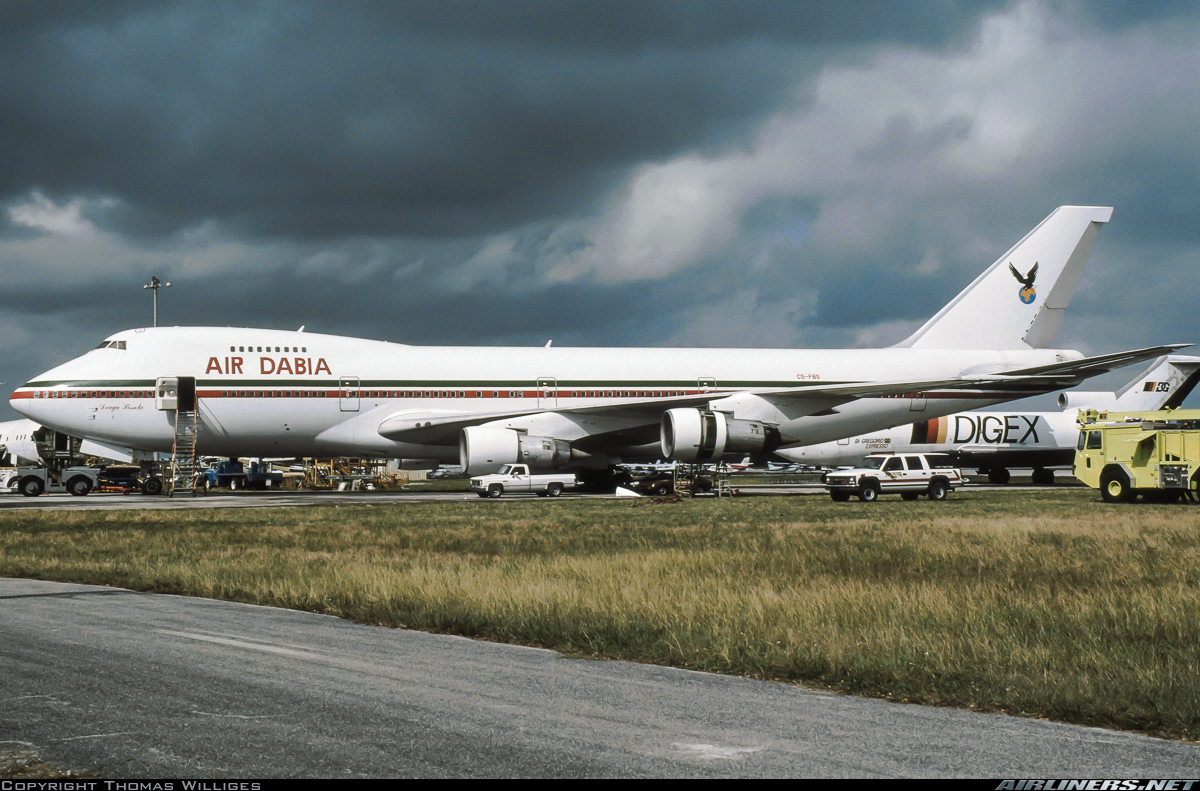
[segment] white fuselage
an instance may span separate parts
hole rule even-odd
[[[819,444],[780,450],[778,454],[792,461],[813,466],[836,467],[857,465],[866,455],[882,453],[952,453],[961,458],[963,466],[1001,466],[1038,467],[1069,466],[1074,456],[1079,429],[1076,423],[1077,409],[1066,412],[968,412],[930,419]]]
[[[26,419],[19,419],[0,423],[0,447],[4,448],[3,456],[0,456],[0,463],[9,466],[36,465],[41,461],[33,434],[40,426],[33,421]]]
[[[434,418],[460,414],[501,413],[540,408],[548,411],[500,420],[493,424],[569,441],[623,430],[645,420],[570,412],[571,407],[645,402],[711,392],[713,407],[739,418],[773,420],[786,428],[790,446],[816,443],[1024,397],[1029,392],[972,392],[949,390],[852,401],[817,415],[796,415],[753,395],[753,391],[842,383],[938,380],[971,373],[1045,365],[1081,357],[1079,352],[1045,349],[995,351],[918,349],[788,350],[756,349],[419,347],[344,337],[258,329],[179,327],[129,330],[110,336],[106,345],[43,374],[15,391],[10,402],[18,412],[44,425],[91,440],[149,451],[171,451],[175,412],[156,409],[155,386],[159,377],[195,377],[200,428],[197,451],[205,455],[278,456],[348,455],[456,461],[458,444],[414,444],[381,437],[378,426],[390,417]],[[597,461],[658,457],[657,443],[616,437]]]

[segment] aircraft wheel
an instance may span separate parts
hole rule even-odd
[[[914,501],[918,499],[920,492],[902,492],[901,495],[902,499],[906,501]]]
[[[1031,482],[1037,485],[1053,485],[1055,480],[1054,475],[1054,471],[1041,468],[1035,468],[1032,473]]]
[[[30,476],[21,480],[19,484],[19,489],[22,495],[29,497],[35,497],[41,495],[44,491],[44,484],[40,478]]]
[[[561,495],[562,491],[562,484],[556,482],[549,484],[547,491],[547,495],[551,497],[557,497]]]
[[[503,486],[500,484],[493,484],[489,486],[487,494],[489,498],[500,498],[503,492]]]
[[[874,481],[867,481],[861,487],[858,496],[861,502],[875,502],[880,495],[879,484]]]
[[[1005,485],[1009,483],[1011,477],[1009,471],[1005,468],[995,468],[988,471],[988,479],[990,483],[997,485]]]
[[[92,484],[88,478],[82,476],[78,476],[68,481],[66,488],[69,493],[73,496],[85,496],[92,490]]]
[[[848,491],[834,490],[829,493],[834,502],[847,502],[850,498],[851,494]]]
[[[154,477],[149,477],[142,484],[142,492],[147,495],[158,495],[162,493],[163,489],[163,485],[161,479]]]

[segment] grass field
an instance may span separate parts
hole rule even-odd
[[[159,512],[13,511],[0,514],[0,575],[105,584],[311,610],[365,622],[550,647],[575,655],[619,658],[810,684],[850,693],[1108,726],[1185,739],[1200,738],[1200,509],[1181,505],[1108,506],[1091,489],[958,493],[946,502],[833,503],[820,496],[691,501],[648,506],[645,500],[542,500]]]

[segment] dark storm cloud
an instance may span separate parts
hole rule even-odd
[[[0,126],[8,153],[0,167],[0,198],[38,189],[55,198],[86,193],[118,196],[126,208],[108,222],[125,233],[164,231],[210,218],[235,223],[252,233],[334,237],[349,233],[478,234],[514,223],[591,209],[632,163],[736,143],[758,119],[792,97],[798,71],[818,64],[814,56],[850,44],[898,41],[939,47],[966,35],[989,3],[869,4],[852,8],[817,3],[480,3],[471,9],[430,0],[405,4],[221,3],[17,5],[4,10]]]

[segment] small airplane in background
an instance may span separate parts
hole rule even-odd
[[[661,459],[703,463],[795,448],[1075,386],[1087,378],[1174,351],[1185,343],[1088,357],[1051,345],[1100,228],[1111,216],[1111,207],[1060,206],[907,339],[889,348],[828,350],[759,349],[418,347],[352,338],[262,329],[181,327],[132,329],[110,336],[98,347],[27,382],[10,397],[13,408],[34,420],[75,436],[146,451],[171,451],[179,427],[192,420],[196,453],[214,456],[357,456],[460,464],[472,476],[518,462],[539,470],[570,469],[610,474],[614,465]]]
[[[0,422],[0,467],[35,466],[44,462],[50,450],[67,450],[71,445],[73,438],[79,445],[73,449],[78,456],[98,458],[126,463],[132,460],[130,451],[103,445],[87,440],[80,440],[44,427],[29,419]]]
[[[1148,411],[1179,407],[1200,381],[1200,357],[1173,354],[1160,357],[1144,372],[1116,392],[1062,392],[1057,399],[1062,412],[1006,412],[984,411],[959,413],[820,444],[777,451],[777,455],[811,466],[832,467],[855,465],[867,454],[884,452],[903,453],[947,453],[957,466],[976,468],[993,483],[1004,484],[1010,480],[1009,468],[1032,468],[1034,484],[1053,484],[1053,467],[1070,467],[1074,461],[1079,433],[1076,417],[1078,409],[1104,409],[1122,411]]]

